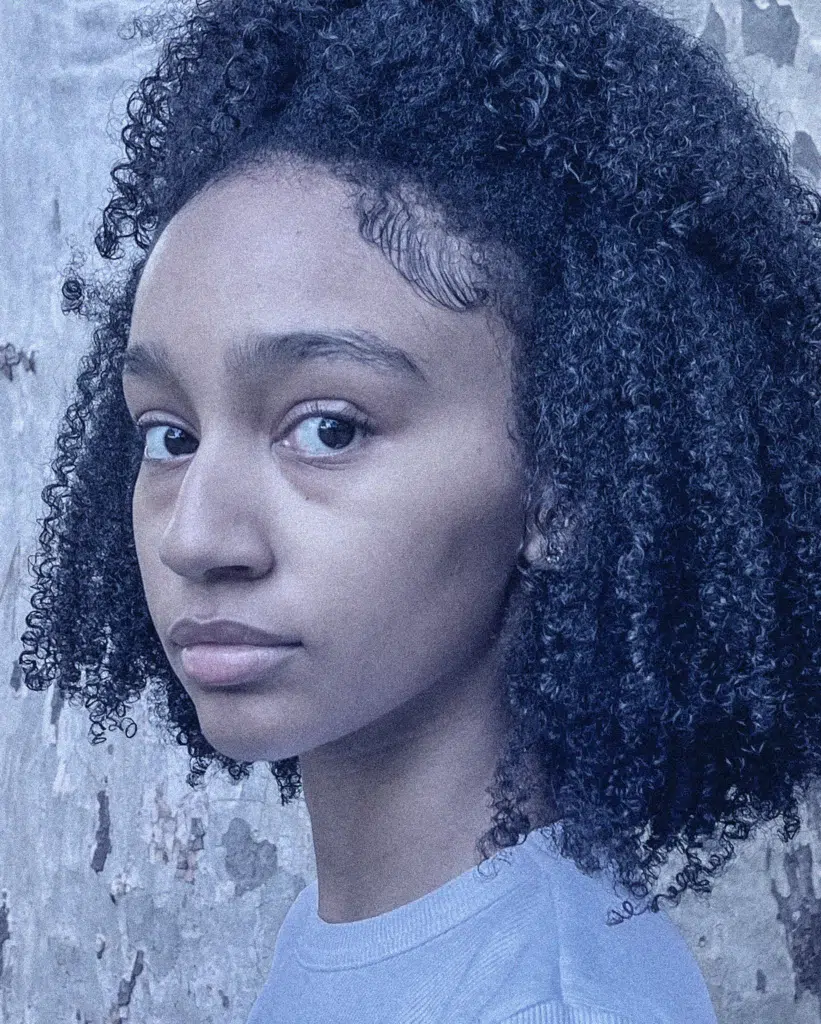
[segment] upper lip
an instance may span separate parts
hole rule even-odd
[[[227,619],[196,620],[191,618],[182,618],[173,623],[168,633],[169,641],[181,647],[196,644],[239,644],[269,646],[293,646],[297,641],[267,631],[249,624]]]

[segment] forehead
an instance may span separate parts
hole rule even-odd
[[[133,310],[130,344],[160,346],[180,361],[195,351],[199,358],[218,357],[228,367],[227,348],[254,337],[302,334],[341,335],[385,339],[388,346],[420,368],[432,381],[492,384],[508,380],[511,338],[499,319],[486,310],[453,311],[433,304],[397,272],[378,247],[360,236],[354,189],[318,168],[260,167],[211,186],[186,205],[160,234],[143,271]]]

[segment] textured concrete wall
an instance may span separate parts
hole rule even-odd
[[[142,718],[138,740],[117,735],[99,748],[87,744],[85,718],[50,695],[27,693],[14,666],[27,602],[26,558],[33,549],[53,438],[85,340],[83,330],[59,314],[58,281],[73,241],[86,246],[104,195],[127,83],[135,81],[152,55],[116,30],[138,8],[124,0],[0,0],[0,421],[0,1023],[5,1024],[108,1024],[129,1020],[149,1024],[241,1024],[267,970],[278,926],[291,901],[314,870],[305,806],[280,808],[275,784],[263,768],[240,786],[215,778],[197,792],[185,786],[186,758]],[[708,902],[689,899],[674,913],[707,978],[721,1024],[805,1024],[821,1021],[821,801],[808,802],[806,829],[787,847],[770,831],[745,848]],[[821,181],[821,9],[819,0],[667,0],[663,7],[716,45],[791,141],[796,166]]]

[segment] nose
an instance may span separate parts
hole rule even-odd
[[[271,571],[274,565],[274,552],[271,534],[273,518],[269,480],[274,465],[263,466],[259,457],[213,438],[211,445],[201,442],[186,468],[174,502],[171,517],[163,533],[159,551],[160,560],[178,575],[197,582],[230,577],[257,579]]]

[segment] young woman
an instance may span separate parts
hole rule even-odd
[[[509,1024],[704,1024],[715,1020],[702,978],[660,905],[701,890],[758,823],[781,818],[785,839],[798,830],[797,800],[819,772],[821,505],[819,198],[792,177],[782,145],[708,50],[630,0],[197,0],[135,92],[97,245],[104,258],[132,257],[108,283],[68,278],[65,304],[97,324],[57,446],[22,662],[29,686],[56,684],[90,710],[93,739],[118,726],[132,733],[128,710],[145,689],[203,776],[211,761],[238,777],[256,760],[269,761],[285,802],[305,791],[319,876],[290,908],[252,1024],[347,1021]],[[656,885],[672,854],[676,884]]]

